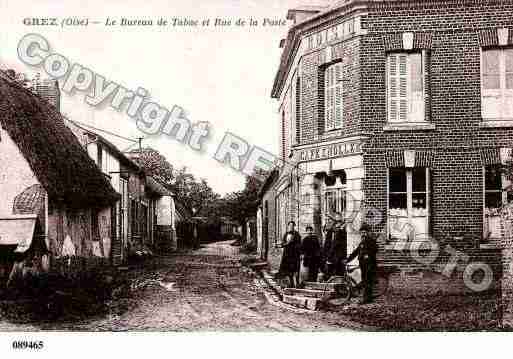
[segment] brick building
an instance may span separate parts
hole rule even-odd
[[[348,0],[335,2],[329,7],[292,9],[286,15],[294,22],[283,42],[283,52],[271,95],[279,101],[282,166],[278,177],[262,196],[264,213],[267,204],[268,238],[271,246],[282,236],[288,220],[296,220],[302,233],[309,223],[319,234],[328,216],[341,211],[352,224],[349,229],[348,246],[351,251],[359,242],[358,228],[363,218],[369,218],[375,233],[379,235],[379,265],[393,287],[413,286],[431,291],[459,291],[469,289],[463,283],[463,273],[468,263],[483,262],[491,266],[495,280],[499,276],[501,228],[498,208],[508,200],[505,189],[508,181],[497,168],[510,157],[513,135],[513,0],[443,0],[437,1]],[[427,238],[432,238],[439,249],[430,252],[412,251]],[[456,255],[460,255],[456,266],[446,266]],[[432,256],[419,258],[424,253]]]

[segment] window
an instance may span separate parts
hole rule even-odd
[[[345,206],[346,201],[345,200],[346,194],[344,190],[339,188],[340,189],[336,189],[326,190],[325,195],[325,212],[327,216],[333,216],[338,213],[344,213],[346,209]]]
[[[308,49],[312,49],[314,46],[314,39],[313,35],[311,36],[309,36],[307,42],[308,40]]]
[[[387,56],[387,90],[388,122],[395,123],[416,123],[425,121],[424,78],[424,70],[425,53],[392,53]]]
[[[322,206],[325,220],[330,217],[333,218],[337,214],[341,214],[345,216],[347,210],[346,191],[347,187],[346,186],[345,171],[343,176],[339,174],[324,178],[324,188],[322,198]]]
[[[390,168],[388,179],[388,209],[389,237],[393,239],[410,240],[414,235],[429,234],[429,171],[427,168],[419,167],[410,169],[404,168]]]
[[[326,120],[325,127],[326,131],[337,129],[342,127],[343,119],[342,71],[342,67],[341,63],[336,63],[329,66],[325,69],[324,84],[325,82],[325,116]]]
[[[505,175],[502,173],[500,165],[491,165],[485,167],[484,174],[484,215],[483,238],[488,239],[501,237],[501,229],[500,208],[510,200],[508,192],[505,190],[510,184]]]
[[[287,149],[286,148],[286,122],[285,113],[282,109],[281,120],[281,133],[282,147],[281,145],[282,151],[282,158],[284,162],[286,159],[287,154],[286,153]]]
[[[333,40],[338,39],[339,35],[338,37],[338,26],[333,26],[331,29],[331,36],[330,40]]]
[[[323,42],[323,34],[324,33],[320,32],[316,35],[317,39],[317,46],[321,46]]]
[[[484,120],[513,120],[513,48],[505,49],[491,49],[482,51],[482,63],[481,69],[482,75],[482,115]]]
[[[301,109],[300,105],[301,101],[301,84],[300,77],[297,77],[295,87],[295,119],[296,125],[295,134],[296,140],[295,138],[295,143],[300,143],[301,139],[301,130],[300,132],[301,124]]]
[[[354,33],[355,23],[355,19],[353,18],[346,22],[348,30],[347,33],[351,34]]]

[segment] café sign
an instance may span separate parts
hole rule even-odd
[[[361,142],[350,142],[333,144],[312,148],[304,149],[299,151],[299,157],[301,162],[319,160],[350,155],[357,154],[361,152]]]

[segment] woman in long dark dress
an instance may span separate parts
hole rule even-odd
[[[319,241],[317,237],[313,232],[313,226],[307,226],[306,229],[307,234],[305,238],[303,238],[301,248],[301,253],[303,256],[303,263],[306,268],[308,268],[308,275],[307,280],[310,282],[317,282],[318,274],[321,263],[321,250]]]
[[[291,220],[288,224],[288,231],[284,235],[282,240],[281,247],[284,248],[278,274],[279,274],[279,277],[288,277],[290,282],[290,287],[296,287],[294,278],[299,271],[300,265],[300,260],[301,238],[299,234],[295,229],[295,222]]]

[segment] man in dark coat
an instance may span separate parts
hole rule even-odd
[[[333,275],[343,275],[345,272],[345,263],[347,256],[347,235],[346,226],[341,215],[337,214],[335,218],[334,226],[332,230],[332,239],[327,251],[327,256],[326,260],[327,268],[327,279]]]
[[[321,259],[321,270],[324,274],[324,279],[326,279],[328,275],[328,269],[327,260],[330,248],[332,244],[333,238],[333,230],[334,226],[331,218],[328,218],[326,223],[323,229],[324,235],[324,239],[322,248]]]
[[[321,261],[321,250],[319,241],[317,237],[313,232],[313,228],[310,226],[306,227],[307,236],[303,240],[301,246],[301,253],[303,256],[303,263],[306,268],[308,268],[308,275],[307,280],[310,282],[316,282],[317,280],[320,265]]]
[[[361,241],[358,246],[348,258],[348,263],[358,256],[359,264],[360,270],[361,268],[362,282],[364,289],[363,296],[361,304],[371,303],[373,299],[372,293],[375,280],[377,266],[376,262],[377,246],[375,236],[371,233],[370,226],[366,224],[363,224],[360,229],[361,237]]]
[[[288,276],[290,283],[290,287],[293,288],[297,286],[297,277],[295,281],[294,278],[298,276],[300,265],[300,254],[301,238],[299,234],[295,229],[295,222],[291,220],[288,224],[288,231],[284,235],[280,247],[284,248],[278,274],[278,277]]]

